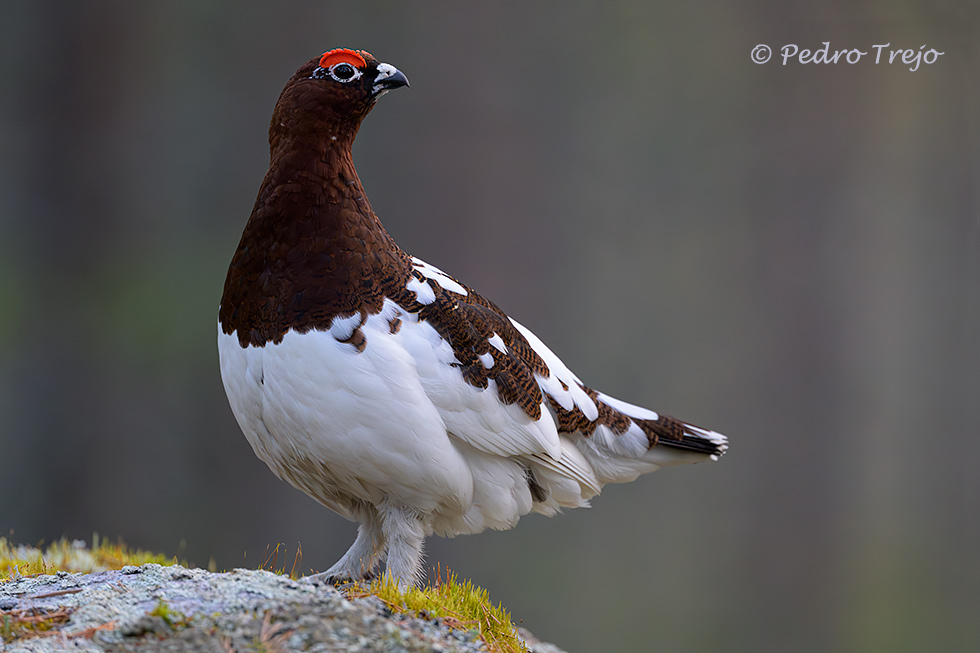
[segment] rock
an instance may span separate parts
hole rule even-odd
[[[53,576],[21,577],[0,585],[0,608],[10,616],[61,615],[50,631],[15,639],[2,650],[10,653],[85,652],[175,652],[194,651],[222,653],[258,650],[283,651],[379,652],[454,651],[465,653],[489,650],[475,630],[450,629],[442,621],[391,613],[381,601],[371,596],[350,600],[333,586],[294,580],[265,571],[237,569],[223,574],[176,566],[145,565],[89,574],[60,572]],[[556,646],[539,642],[523,629],[520,634],[536,653],[563,653]]]

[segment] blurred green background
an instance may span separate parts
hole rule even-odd
[[[328,48],[361,47],[406,72],[413,86],[385,97],[364,125],[354,156],[375,209],[401,246],[477,288],[542,337],[591,387],[728,433],[733,447],[723,462],[665,471],[605,491],[592,507],[549,519],[531,516],[513,531],[427,542],[428,556],[490,590],[526,627],[571,651],[977,651],[980,632],[980,4],[960,2],[519,2],[32,1],[8,0],[0,15],[0,533],[21,542],[100,535],[223,568],[260,565],[268,545],[303,543],[303,569],[325,569],[351,544],[355,527],[274,478],[248,447],[227,406],[216,365],[216,312],[225,272],[267,165],[267,123],[282,84],[300,64]],[[946,54],[918,71],[865,59],[854,65],[754,64],[748,55],[757,43],[819,48],[824,40],[833,48],[934,48]]]

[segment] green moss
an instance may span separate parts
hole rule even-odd
[[[510,614],[499,604],[494,606],[487,591],[474,585],[469,581],[460,582],[455,574],[447,570],[445,581],[441,577],[441,572],[437,572],[435,584],[422,589],[412,587],[403,592],[387,573],[368,584],[353,583],[343,587],[349,597],[375,595],[396,612],[413,612],[424,618],[431,619],[438,618],[450,628],[476,629],[490,650],[501,653],[526,653],[528,649],[518,635]]]
[[[112,544],[94,535],[92,548],[87,548],[84,542],[62,539],[43,548],[23,545],[12,545],[4,538],[0,538],[0,583],[17,576],[31,576],[45,574],[52,574],[58,571],[79,572],[87,573],[112,569],[119,569],[127,565],[138,566],[147,563],[170,565],[177,563],[176,559],[168,559],[165,555],[130,549],[121,543]]]
[[[167,602],[162,599],[158,599],[157,604],[153,609],[147,613],[151,616],[155,616],[161,618],[170,628],[175,629],[186,627],[190,625],[190,621],[187,616],[178,610],[170,606]]]
[[[341,588],[349,598],[372,595],[376,596],[397,612],[412,612],[426,619],[440,618],[449,628],[476,629],[491,651],[502,653],[520,653],[529,651],[517,634],[510,614],[500,605],[493,605],[486,590],[475,586],[469,581],[459,581],[456,575],[447,570],[445,581],[439,569],[436,575],[435,585],[421,589],[412,587],[403,593],[389,576],[385,575],[369,583],[352,583]],[[299,578],[298,570],[302,567],[302,548],[299,544],[294,555],[290,556],[285,544],[278,544],[273,548],[266,548],[264,563],[258,568],[295,579]]]

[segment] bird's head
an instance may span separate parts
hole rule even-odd
[[[274,140],[284,135],[308,139],[312,137],[352,140],[361,122],[380,97],[390,90],[409,85],[407,77],[392,65],[380,62],[368,52],[346,49],[334,49],[312,59],[301,67],[287,83],[281,94],[272,118],[270,135]]]

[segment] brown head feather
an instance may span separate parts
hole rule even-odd
[[[218,319],[225,334],[236,333],[242,346],[279,342],[288,329],[327,328],[335,315],[352,313],[362,309],[372,314],[381,308],[386,286],[403,284],[409,279],[410,261],[387,234],[371,207],[352,161],[351,148],[359,126],[378,98],[373,88],[379,62],[369,54],[361,52],[366,64],[357,78],[345,84],[323,73],[318,56],[305,64],[288,81],[276,105],[270,127],[270,167],[262,183],[252,213],[228,271]]]

